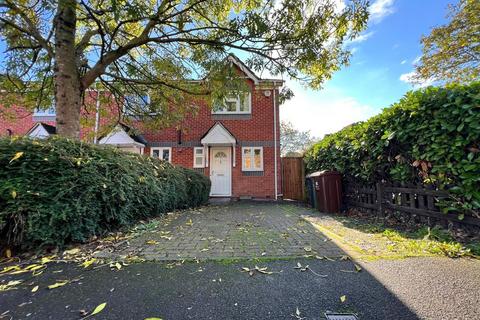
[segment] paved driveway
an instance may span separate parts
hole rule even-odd
[[[301,257],[307,255],[314,255],[332,257],[338,257],[344,254],[341,250],[302,217],[314,213],[309,209],[287,204],[239,202],[220,206],[210,206],[197,210],[174,213],[165,218],[158,219],[150,222],[151,231],[146,232],[129,241],[128,245],[120,246],[113,252],[101,252],[100,256],[110,256],[115,257],[136,256],[149,260],[219,259],[224,259],[264,257]]]

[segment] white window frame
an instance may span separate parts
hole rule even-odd
[[[236,109],[235,111],[219,110],[215,110],[215,108],[212,109],[212,114],[251,114],[252,108],[252,100],[251,93],[249,92],[247,93],[246,94],[246,100],[248,108],[249,109],[245,111],[241,111],[241,100],[239,96],[235,97],[229,97],[225,98],[226,103],[227,102],[235,102],[236,104]]]
[[[264,169],[264,164],[263,147],[242,147],[242,171],[263,171]],[[259,168],[251,167],[253,168],[246,168],[245,165],[244,156],[245,158],[244,150],[247,150],[245,149],[250,149],[251,153],[250,158],[251,156],[251,162],[253,166],[255,164],[254,157],[254,152],[256,149],[260,150],[261,163],[261,167]]]
[[[150,150],[150,156],[154,157],[153,156],[153,152],[156,150],[160,151],[159,152],[159,155],[161,155],[163,154],[163,150],[168,150],[169,152],[169,157],[168,162],[171,163],[172,163],[172,148],[170,147],[151,147]],[[163,160],[163,159],[159,157],[158,159]]]
[[[193,168],[205,168],[205,148],[203,147],[194,147],[193,152]],[[201,165],[198,165],[196,162],[197,158],[201,156],[199,155],[197,155],[197,150],[202,150],[202,154],[201,155],[202,161]]]

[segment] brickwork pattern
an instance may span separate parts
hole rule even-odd
[[[343,255],[342,250],[335,245],[301,216],[319,215],[311,210],[291,205],[268,203],[239,202],[221,206],[211,206],[196,210],[175,213],[166,218],[155,220],[157,226],[154,231],[147,232],[129,241],[129,245],[112,252],[101,252],[98,256],[114,258],[132,256],[143,258],[148,260],[218,259],[233,258],[278,257],[302,257],[306,255],[315,255],[331,257],[338,257]]]

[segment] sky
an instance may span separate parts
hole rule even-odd
[[[424,35],[428,35],[433,27],[445,24],[448,4],[455,4],[457,0],[371,0],[370,19],[367,29],[355,42],[348,44],[353,53],[350,64],[338,72],[320,90],[314,91],[303,87],[297,82],[287,79],[286,84],[296,96],[280,107],[280,120],[291,122],[295,128],[304,131],[309,129],[314,137],[321,138],[326,134],[335,132],[354,122],[365,120],[397,101],[408,91],[419,87],[408,82],[409,78],[414,70],[413,66],[421,53],[420,38]],[[431,84],[427,82],[423,86]]]
[[[428,35],[433,27],[446,24],[447,5],[455,3],[459,0],[370,0],[370,19],[367,28],[358,39],[348,44],[353,54],[349,65],[333,75],[332,79],[325,83],[321,90],[306,89],[298,82],[286,79],[286,86],[293,90],[295,96],[280,107],[280,117],[282,121],[290,121],[294,127],[302,131],[309,130],[314,137],[321,138],[326,134],[335,132],[354,122],[365,120],[397,101],[408,91],[417,88],[408,81],[414,70],[413,66],[421,53],[420,38],[424,35]],[[5,44],[0,40],[0,64],[4,59]],[[346,0],[334,0],[341,6]]]

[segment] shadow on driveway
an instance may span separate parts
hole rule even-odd
[[[197,212],[177,217],[166,225],[162,224],[156,234],[166,235],[164,227],[170,227],[171,234],[179,239],[198,239],[198,244],[207,241],[200,239],[211,237],[208,245],[229,243],[248,243],[260,239],[250,252],[254,255],[236,260],[231,257],[213,261],[185,262],[147,262],[128,265],[119,270],[112,270],[107,266],[90,269],[84,269],[71,263],[50,263],[42,275],[36,276],[25,274],[0,276],[0,284],[19,279],[24,281],[14,289],[0,293],[0,314],[4,313],[4,319],[81,319],[80,310],[92,311],[97,305],[106,302],[106,308],[99,314],[89,319],[142,319],[155,317],[165,319],[295,319],[296,307],[304,319],[324,319],[325,311],[357,313],[359,319],[421,319],[402,300],[428,305],[421,315],[438,314],[439,310],[429,310],[429,299],[438,299],[429,296],[428,275],[420,274],[418,286],[422,287],[425,280],[425,291],[415,291],[413,299],[403,293],[401,300],[387,288],[389,280],[401,287],[404,282],[414,286],[411,281],[404,281],[403,277],[412,277],[432,262],[426,260],[406,274],[402,274],[403,267],[389,273],[395,266],[386,268],[382,262],[374,262],[357,273],[354,262],[336,257],[333,261],[315,258],[326,245],[340,256],[347,255],[331,241],[323,241],[326,237],[310,225],[299,220],[304,209],[290,206],[243,203],[232,207],[227,206],[217,213]],[[280,259],[265,258],[261,252],[274,252],[275,245],[292,245],[293,255]],[[242,267],[255,268],[266,268],[271,274],[256,273],[252,276],[242,271]],[[72,281],[64,286],[49,290],[47,286],[62,280]],[[242,227],[239,238],[227,238],[228,234],[235,234]],[[304,271],[295,268],[299,263],[310,268]],[[244,210],[242,218],[232,213]],[[39,289],[32,294],[31,289],[38,284]],[[305,245],[311,246],[312,250],[305,253]],[[367,270],[375,270],[378,274],[373,275]],[[306,253],[313,258],[300,257]],[[292,236],[281,236],[288,231]],[[226,229],[225,238],[219,238]],[[258,244],[264,240],[265,248]],[[201,235],[195,234],[195,226]],[[257,234],[265,231],[267,236]],[[345,296],[345,301],[341,302],[341,296]],[[144,240],[155,234],[149,234]]]

